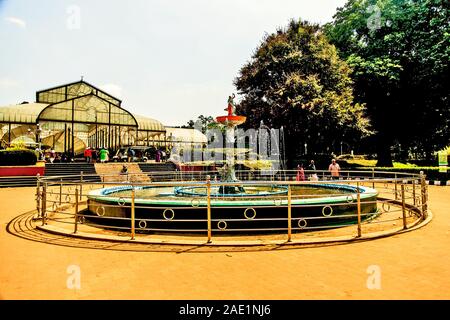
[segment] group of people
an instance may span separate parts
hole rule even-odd
[[[340,171],[341,169],[339,165],[336,161],[336,159],[332,159],[332,161],[328,168],[328,170],[331,174],[331,178],[336,180],[339,179],[340,175]],[[306,179],[305,170],[302,163],[300,163],[297,167],[296,181],[305,181]],[[316,168],[314,160],[311,160],[307,168],[308,171],[312,171],[311,175],[309,176],[309,180],[317,181],[318,180],[318,176],[317,175],[314,171],[316,171]]]
[[[102,163],[107,162],[109,159],[109,150],[105,148],[96,149],[88,147],[87,147],[84,152],[84,156],[85,158],[87,163],[91,163],[92,162],[94,163],[98,161],[98,160]]]
[[[159,148],[156,152],[155,159],[156,162],[165,162],[167,159],[167,155],[165,151],[160,149]]]
[[[67,152],[62,152],[64,153],[57,152],[52,148],[53,149],[41,150],[35,149],[37,150],[35,150],[38,155],[39,153],[38,159],[41,160],[45,160],[46,162],[53,163],[69,162],[73,161],[73,156],[71,153]]]

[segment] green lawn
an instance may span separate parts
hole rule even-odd
[[[439,166],[418,166],[414,164],[408,163],[397,162],[393,162],[393,168],[404,169],[428,170],[439,169]],[[392,169],[392,168],[384,167],[376,167],[377,160],[353,159],[355,160],[345,160],[347,163],[352,165],[364,167],[373,167],[378,169],[385,168]]]

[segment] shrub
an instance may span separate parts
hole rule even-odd
[[[425,175],[427,180],[437,180],[443,182],[450,180],[450,168],[445,172],[439,172],[439,167],[418,167],[406,168],[384,167],[375,167],[374,170],[376,171],[395,172],[404,173],[419,174],[422,170]],[[353,169],[364,171],[368,170],[369,172],[373,168],[362,167]]]
[[[34,151],[26,149],[18,149],[14,150],[0,150],[0,165],[4,166],[25,165],[35,165],[37,161],[37,157]]]

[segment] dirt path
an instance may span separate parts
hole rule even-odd
[[[0,189],[0,257],[0,298],[5,299],[450,299],[450,187],[429,186],[431,208],[435,219],[428,225],[420,230],[379,240],[325,247],[247,252],[139,252],[78,248],[31,241],[6,233],[7,223],[20,214],[34,209],[34,188]],[[378,266],[381,273],[381,289],[368,289],[366,284],[369,275],[366,270],[373,265]],[[80,269],[80,289],[68,289],[67,282],[70,271]]]

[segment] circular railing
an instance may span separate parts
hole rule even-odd
[[[189,234],[194,239],[203,239],[207,242],[237,239],[241,240],[264,239],[271,241],[319,241],[337,239],[341,237],[348,239],[359,239],[377,234],[395,233],[414,228],[427,219],[428,193],[424,175],[375,171],[342,171],[339,179],[332,179],[327,171],[305,171],[306,178],[318,177],[317,181],[296,181],[296,170],[266,173],[245,171],[237,171],[239,182],[227,183],[217,180],[217,172],[163,172],[143,174],[113,175],[81,175],[46,177],[38,179],[36,191],[36,205],[42,228],[56,230],[67,234],[94,233],[98,236],[117,237],[146,241],[170,239],[177,235]],[[147,188],[165,188],[169,189],[184,188],[195,190],[201,187],[205,192],[192,198],[179,199],[175,202],[151,203],[135,195]],[[252,195],[244,197],[217,197],[212,191],[221,186],[241,186],[248,188],[268,185],[278,188],[287,188],[287,193],[270,196]],[[295,190],[304,187],[317,187],[326,185],[341,189],[339,193],[326,196],[327,202],[323,202],[323,195],[312,193],[295,194]],[[111,197],[110,190],[129,192],[119,197]],[[227,204],[226,209],[219,210],[222,203]],[[227,210],[236,214],[224,214]]]

